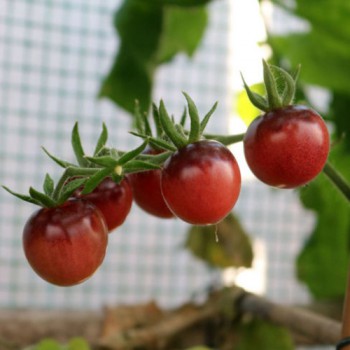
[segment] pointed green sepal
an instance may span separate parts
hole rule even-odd
[[[107,177],[113,173],[113,168],[104,168],[98,171],[87,180],[84,185],[84,190],[83,188],[82,194],[87,194],[91,192]]]
[[[78,127],[78,123],[76,122],[73,128],[71,137],[71,141],[72,147],[78,163],[81,167],[88,167],[89,163],[85,156],[85,154],[82,146],[79,132]]]
[[[30,187],[29,192],[30,196],[36,201],[38,202],[43,206],[48,208],[57,206],[57,203],[49,196],[42,192],[38,191],[32,187]]]
[[[76,190],[82,187],[87,180],[86,176],[85,178],[80,178],[74,179],[68,182],[63,188],[59,197],[57,201],[59,203],[57,204],[62,204],[70,198]]]
[[[178,149],[166,141],[161,139],[150,138],[149,141],[150,146],[154,149],[159,149],[164,150],[171,151],[173,152],[177,150]]]
[[[153,120],[155,125],[156,131],[156,136],[159,137],[157,138],[162,137],[163,133],[162,125],[160,119],[159,111],[158,108],[154,102],[152,105],[152,112]]]
[[[211,109],[209,111],[204,117],[200,124],[200,133],[202,134],[204,131],[211,117],[215,111],[217,107],[218,103],[219,102],[215,102]]]
[[[180,120],[180,124],[184,129],[186,124],[188,114],[187,113],[187,108],[185,107]]]
[[[146,139],[140,146],[128,152],[123,154],[118,160],[117,164],[120,165],[120,166],[125,164],[135,158],[142,153],[145,149],[148,143],[148,139]]]
[[[277,83],[275,78],[272,72],[271,67],[264,59],[263,61],[263,73],[266,91],[267,95],[267,99],[269,107],[270,110],[276,109],[282,107],[282,101],[278,91]]]
[[[101,153],[102,150],[105,146],[108,139],[108,130],[104,122],[102,125],[102,131],[97,142],[94,152],[94,156],[95,156]]]
[[[96,164],[103,167],[113,167],[117,165],[118,164],[118,160],[111,156],[106,155],[108,156],[90,157],[87,156],[86,159],[90,162]]]
[[[150,137],[148,138],[147,136],[147,135],[137,133],[137,132],[130,131],[129,133],[137,137],[139,137],[145,140],[145,139],[149,139],[148,140],[148,142],[153,149],[159,149],[164,150],[175,151],[178,149],[166,141],[159,138]]]
[[[35,199],[30,196],[18,193],[13,191],[7,187],[5,186],[3,186],[1,187],[12,195],[22,200],[32,204],[41,206],[42,205],[41,202]]]
[[[171,155],[174,153],[172,152],[162,152],[162,153],[154,155],[143,154],[139,156],[139,159],[153,164],[159,165],[163,164],[166,159]]]
[[[43,186],[44,193],[49,196],[52,196],[54,189],[54,182],[50,175],[47,173],[45,177],[44,183]]]
[[[75,165],[71,163],[60,159],[52,155],[46,148],[42,147],[43,151],[48,155],[50,159],[52,159],[55,163],[64,168],[67,168],[71,166],[73,166]]]
[[[271,72],[276,72],[274,73],[273,73],[275,81],[279,81],[281,85],[281,88],[283,85],[283,91],[280,95],[281,103],[283,104],[280,106],[287,106],[291,104],[294,98],[296,87],[295,81],[294,79],[288,72],[281,68],[277,66],[271,65],[269,65]]]
[[[198,110],[194,102],[191,98],[187,93],[183,92],[183,94],[185,97],[187,101],[188,109],[189,114],[191,123],[190,124],[190,130],[188,138],[188,142],[191,143],[195,142],[199,140],[201,135],[200,132],[201,131],[200,120]]]
[[[241,74],[244,86],[249,99],[254,106],[265,112],[284,107],[293,103],[296,89],[296,81],[299,75],[300,69],[300,64],[298,67],[296,72],[293,76],[279,66],[270,65],[263,59],[263,67],[264,83],[267,96],[265,98],[258,94],[251,91]]]
[[[245,89],[249,99],[252,104],[259,109],[266,112],[267,110],[268,112],[269,108],[267,100],[262,96],[252,91],[247,84],[241,72],[241,76],[243,83]]]
[[[185,138],[180,134],[179,133],[176,128],[174,122],[170,117],[168,113],[164,104],[163,100],[161,100],[160,103],[159,111],[162,127],[165,133],[174,145],[179,149],[185,147],[188,143],[186,138]]]

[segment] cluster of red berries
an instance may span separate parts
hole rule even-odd
[[[236,159],[226,146],[232,142],[232,137],[205,135],[204,129],[215,109],[216,103],[201,121],[196,106],[188,95],[184,93],[191,122],[190,130],[186,131],[184,121],[177,125],[168,114],[162,101],[158,109],[153,105],[153,114],[157,130],[157,138],[153,138],[147,117],[140,117],[136,135],[143,138],[145,142],[135,150],[125,153],[104,147],[107,137],[105,127],[100,137],[93,157],[86,157],[82,149],[76,126],[73,130],[72,142],[79,166],[59,160],[49,154],[51,158],[67,170],[55,188],[52,180],[46,176],[43,194],[31,188],[29,197],[9,191],[22,199],[44,206],[30,217],[24,228],[23,241],[25,254],[32,268],[44,279],[53,284],[64,286],[80,283],[92,275],[101,264],[105,255],[109,232],[122,225],[130,211],[133,200],[145,211],[157,217],[168,218],[176,217],[192,225],[214,225],[226,217],[233,208],[238,199],[241,187],[241,175]],[[252,92],[244,82],[248,95],[253,103],[266,113],[252,121],[245,135],[235,141],[243,141],[244,151],[247,163],[256,177],[266,184],[280,188],[294,188],[308,183],[322,171],[329,153],[329,136],[325,121],[311,108],[292,104],[295,88],[295,80],[289,74],[277,67],[270,66],[264,63],[267,95],[266,99]],[[284,77],[285,88],[281,95],[273,84],[273,69]]]

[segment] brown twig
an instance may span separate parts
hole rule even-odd
[[[227,309],[236,305],[236,312],[247,312],[287,328],[295,334],[313,344],[334,344],[339,340],[341,327],[339,322],[333,320],[304,309],[293,307],[282,306],[271,302],[261,297],[247,293],[239,289],[232,289],[231,293],[223,292],[215,298],[211,298],[201,307],[196,308],[192,307],[182,310],[169,316],[169,317],[154,325],[140,329],[134,329],[130,331],[113,335],[102,343],[104,349],[113,350],[118,349],[131,349],[141,345],[151,349],[164,349],[169,340],[170,340],[187,328],[191,327],[200,322],[204,322],[221,314]]]
[[[342,328],[341,335],[342,339],[350,337],[350,268],[349,266],[348,279],[348,284],[347,289],[345,295],[343,310]],[[343,347],[342,350],[350,350],[350,344]]]
[[[222,289],[200,306],[191,304],[165,313],[156,322],[135,325],[128,329],[120,329],[101,336],[105,320],[102,314],[97,312],[37,311],[33,312],[25,311],[14,311],[0,312],[0,338],[7,339],[16,344],[27,345],[37,341],[44,337],[52,337],[64,341],[73,336],[79,336],[86,337],[96,348],[112,350],[131,349],[141,345],[146,349],[164,349],[168,343],[188,329],[230,312],[232,316],[247,312],[288,328],[294,333],[315,344],[334,344],[340,339],[341,329],[341,323],[304,309],[279,305],[258,296],[250,294],[239,288]]]
[[[247,293],[242,299],[240,303],[241,310],[252,313],[255,315],[277,324],[285,327],[298,334],[307,338],[315,344],[334,344],[339,341],[341,328],[340,323],[331,319],[309,311],[305,309],[284,306],[273,303],[263,298]]]

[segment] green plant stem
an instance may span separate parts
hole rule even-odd
[[[89,168],[71,167],[67,167],[58,182],[53,193],[53,199],[57,201],[58,201],[63,188],[66,182],[70,177],[79,176],[89,176],[94,175],[98,170],[99,172],[100,168]]]
[[[347,182],[337,170],[336,170],[328,161],[323,169],[323,172],[345,197],[348,201],[349,203],[350,201],[350,186]]]
[[[245,135],[245,133],[240,133],[242,134],[229,135],[225,136],[221,135],[207,134],[204,135],[206,139],[210,139],[218,141],[227,146],[229,145],[243,141],[243,139]]]

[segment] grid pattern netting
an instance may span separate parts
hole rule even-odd
[[[40,187],[46,171],[57,178],[59,170],[39,149],[42,145],[64,159],[71,159],[70,133],[75,121],[79,121],[83,141],[88,151],[100,132],[102,120],[108,125],[110,137],[109,143],[117,148],[129,149],[139,142],[128,134],[131,118],[106,100],[97,101],[96,96],[101,81],[109,69],[118,46],[118,41],[112,25],[112,14],[121,2],[111,1],[88,3],[84,1],[29,1],[1,2],[0,21],[0,133],[1,145],[0,154],[2,165],[0,172],[1,182],[19,192],[26,192],[30,185]],[[7,307],[19,307],[23,306],[46,307],[92,308],[113,302],[132,302],[154,298],[166,305],[173,305],[188,299],[193,293],[204,288],[211,283],[217,274],[209,271],[182,248],[187,226],[179,221],[161,221],[148,216],[134,206],[124,226],[111,235],[106,258],[102,266],[92,279],[79,286],[64,289],[51,286],[36,276],[27,265],[22,249],[21,233],[25,221],[35,208],[2,192],[0,200],[0,305]],[[184,56],[179,56],[171,67],[158,71],[155,95],[163,97],[171,110],[177,113],[183,109],[182,89],[186,90],[197,100],[200,95],[199,110],[208,109],[217,98],[221,100],[219,111],[221,116],[227,116],[227,65],[228,21],[220,21],[225,15],[229,3],[224,3],[219,6],[213,6],[210,27],[201,51],[192,62]],[[212,129],[223,127],[227,120],[223,117]]]
[[[102,120],[107,123],[110,133],[110,144],[119,148],[132,148],[138,143],[128,133],[131,119],[107,100],[95,100],[99,85],[109,68],[118,46],[118,42],[112,24],[112,15],[120,2],[113,0],[100,2],[72,1],[17,0],[0,2],[0,182],[20,192],[26,192],[29,185],[40,186],[46,171],[58,177],[58,170],[40,150],[41,145],[63,158],[71,158],[70,134],[74,121],[79,121],[82,136],[87,148],[95,142],[100,130]],[[92,278],[81,285],[65,289],[49,285],[34,274],[26,262],[22,249],[21,235],[23,224],[35,208],[12,197],[3,191],[0,194],[0,307],[38,307],[95,308],[109,303],[132,302],[154,299],[166,306],[176,305],[196,295],[218,280],[218,273],[207,269],[202,263],[194,259],[183,247],[187,225],[177,220],[161,221],[146,215],[135,204],[124,226],[111,235],[106,258],[102,266]],[[266,245],[267,266],[266,273],[267,295],[275,300],[287,303],[307,301],[307,291],[296,282],[294,275],[294,259],[313,224],[313,216],[302,210],[293,191],[274,191],[255,181],[245,181],[235,210],[249,232]],[[162,97],[172,112],[180,114],[184,105],[180,90],[185,90],[197,101],[200,111],[206,111],[216,99],[220,101],[215,123],[210,124],[211,132],[227,132],[231,105],[230,76],[230,43],[229,19],[230,1],[213,2],[210,8],[210,24],[198,53],[190,60],[184,56],[178,56],[172,64],[161,68],[157,74],[155,99]]]

